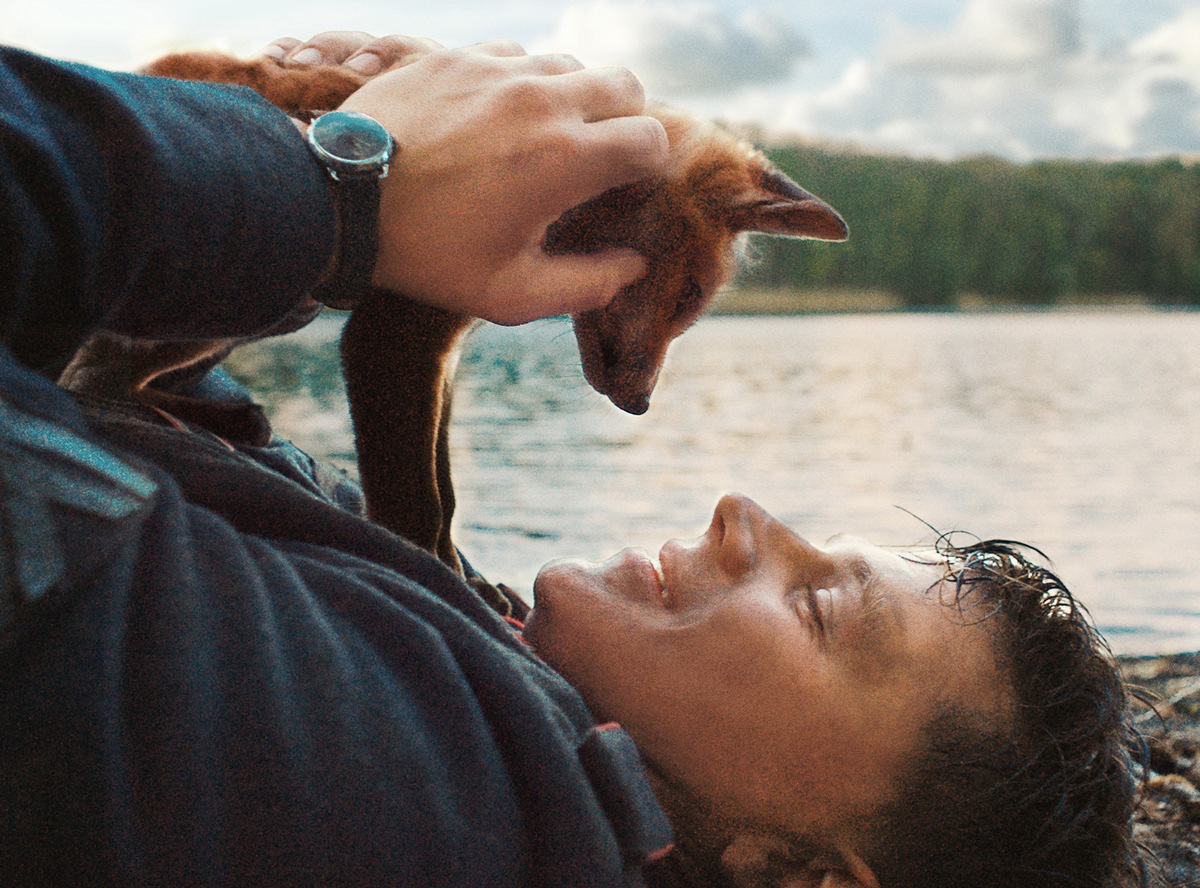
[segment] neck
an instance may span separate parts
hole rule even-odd
[[[710,803],[685,786],[667,776],[657,763],[644,756],[649,782],[659,802],[667,814],[675,833],[676,841],[675,847],[662,866],[665,881],[654,884],[665,886],[710,885],[724,883],[720,877],[722,852],[736,834],[725,819],[714,812]]]

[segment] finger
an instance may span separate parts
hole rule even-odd
[[[261,55],[268,56],[280,60],[284,59],[287,54],[302,44],[297,38],[285,37],[271,42],[262,50]]]
[[[365,44],[347,57],[345,64],[360,73],[372,76],[377,73],[410,64],[431,53],[445,48],[441,44],[429,38],[400,35],[391,35]]]
[[[492,41],[474,44],[464,48],[465,51],[499,57],[511,57],[526,56],[527,54],[523,46],[516,42],[506,40],[504,41]]]
[[[532,74],[555,75],[572,73],[584,70],[583,64],[574,56],[566,54],[541,54],[539,55],[526,56],[518,62],[522,70]]]
[[[646,99],[643,85],[633,73],[624,68],[583,68],[577,69],[547,83],[548,88],[559,91],[562,96],[579,105],[583,112],[584,121],[589,123],[616,117],[640,115],[645,111]]]
[[[669,158],[669,146],[665,128],[659,120],[648,115],[612,118],[583,126],[580,138],[580,154],[586,161],[578,165],[577,174],[569,180],[570,190],[563,195],[571,201],[563,210],[589,199],[610,188],[661,175]]]
[[[340,64],[363,46],[373,42],[377,39],[374,35],[358,31],[329,31],[321,33],[298,45],[286,55],[286,60],[300,65]]]
[[[645,257],[629,249],[614,249],[594,254],[549,256],[539,248],[525,253],[496,279],[479,316],[498,324],[517,325],[541,318],[566,313],[574,314],[606,306],[621,290],[646,274],[647,264]]]

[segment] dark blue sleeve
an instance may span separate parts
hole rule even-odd
[[[102,326],[127,334],[152,337],[211,338],[252,334],[287,313],[322,271],[334,247],[334,215],[324,175],[287,117],[248,89],[146,77],[51,61],[25,52],[0,47],[0,340],[27,366],[52,372],[90,331]]]

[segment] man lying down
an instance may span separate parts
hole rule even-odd
[[[918,550],[883,548],[844,534],[816,547],[742,496],[722,497],[703,536],[665,544],[655,565],[642,551],[629,549],[602,563],[554,561],[540,571],[524,638],[582,694],[596,718],[618,720],[636,739],[657,796],[671,815],[678,842],[673,859],[685,883],[712,884],[712,873],[734,874],[733,884],[948,886],[1119,885],[1137,882],[1129,839],[1134,787],[1126,744],[1125,692],[1103,641],[1057,576],[1026,557],[1029,548],[1002,540]]]

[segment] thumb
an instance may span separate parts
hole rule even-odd
[[[563,314],[574,314],[606,306],[623,289],[642,278],[648,270],[647,260],[640,253],[626,248],[616,248],[592,254],[550,255],[539,249],[524,254],[508,266],[494,282],[493,295],[481,308],[480,316],[500,325],[516,325],[540,318]]]

